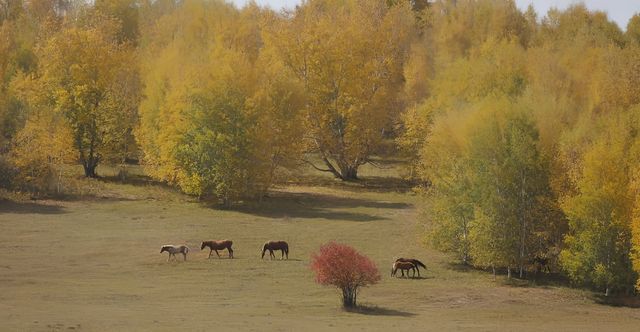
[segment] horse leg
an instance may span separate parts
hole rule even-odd
[[[228,248],[229,258],[231,258],[232,260],[233,256],[233,249],[232,251],[231,247]]]
[[[281,249],[281,260],[285,259],[284,258],[284,253],[285,253],[284,249]]]
[[[185,253],[183,253],[184,259],[185,262],[186,260],[187,254]]]
[[[218,250],[215,250],[215,251],[217,255],[219,259],[220,257]]]
[[[210,252],[208,258],[209,260],[212,254],[213,250],[210,250]]]
[[[274,259],[276,258],[273,250],[271,249],[269,249],[270,255],[270,259]]]

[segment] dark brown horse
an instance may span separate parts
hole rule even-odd
[[[262,253],[262,258],[264,258],[265,253],[268,249],[270,254],[271,259],[275,258],[274,252],[272,251],[277,250],[281,250],[282,254],[281,260],[282,259],[286,256],[286,259],[288,259],[289,247],[287,242],[283,241],[268,241],[270,242],[266,242],[263,246]]]
[[[395,261],[398,262],[410,262],[414,264],[420,278],[420,272],[419,267],[421,267],[425,269],[426,271],[426,266],[420,261],[416,259],[410,258],[399,258]]]
[[[229,258],[233,259],[233,251],[232,246],[233,242],[230,240],[212,240],[208,241],[203,241],[201,244],[201,250],[202,250],[206,247],[210,247],[210,252],[208,258],[210,258],[213,251],[215,251],[218,257],[220,258],[220,256],[218,252],[218,250],[222,250],[227,249],[229,254]]]
[[[398,270],[401,270],[402,276],[403,278],[404,276],[404,271],[407,271],[407,278],[409,275],[409,270],[413,270],[413,275],[415,278],[415,272],[417,268],[415,264],[411,262],[405,262],[397,261],[393,263],[391,273],[391,277],[395,276]]]

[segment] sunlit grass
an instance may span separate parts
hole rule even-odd
[[[196,200],[146,178],[142,172],[135,170],[128,184],[109,179],[117,173],[117,169],[99,168],[102,179],[77,180],[96,187],[92,194],[60,200],[23,201],[15,197],[0,203],[0,330],[11,330],[206,330],[213,326],[221,330],[446,330],[455,329],[584,330],[599,329],[632,330],[640,315],[635,309],[597,304],[590,293],[554,285],[508,284],[501,275],[496,283],[488,272],[457,268],[449,256],[425,248],[420,245],[421,234],[416,223],[416,197],[410,191],[376,190],[325,178],[278,187],[261,203],[239,205],[230,210],[220,210],[214,205]],[[362,290],[357,299],[364,306],[352,312],[342,311],[338,291],[316,285],[309,267],[310,253],[329,240],[348,243],[375,261],[384,276],[380,284]],[[391,261],[400,256],[414,256],[425,262],[428,268],[419,279],[390,278]],[[224,238],[234,240],[235,259],[206,259],[208,252],[198,250],[201,240]],[[285,239],[291,245],[290,261],[260,260],[260,245],[270,239]],[[186,262],[166,262],[167,257],[159,253],[160,245],[185,243],[193,249]],[[363,183],[373,177],[365,167],[362,173]],[[371,169],[379,177],[387,176],[383,170]]]

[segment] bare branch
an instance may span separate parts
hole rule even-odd
[[[319,171],[328,172],[334,173],[333,172],[331,169],[322,169],[316,166],[316,165],[309,161],[305,159],[302,159],[302,161],[310,165],[315,169]]]
[[[379,169],[391,169],[394,167],[390,166],[385,166],[381,164],[378,162],[369,159],[364,163],[369,163],[371,165]]]

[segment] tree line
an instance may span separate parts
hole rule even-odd
[[[580,4],[563,11],[553,9],[539,18],[532,8],[522,12],[510,1],[458,1],[436,3],[424,12],[424,27],[416,55],[407,68],[429,73],[405,84],[424,96],[403,114],[405,132],[398,140],[413,157],[416,174],[423,184],[424,216],[428,239],[437,248],[455,253],[464,264],[506,270],[509,276],[515,271],[522,277],[527,266],[537,260],[547,260],[577,284],[592,286],[607,293],[632,291],[640,270],[640,230],[638,185],[640,140],[640,16],[634,15],[624,32],[603,13],[590,11]]]
[[[220,198],[226,206],[237,200],[259,198],[274,184],[305,162],[344,181],[358,179],[358,167],[370,162],[383,139],[387,139],[399,117],[404,65],[409,55],[409,45],[415,33],[413,3],[407,2],[322,0],[306,2],[290,12],[275,12],[252,3],[241,9],[223,1],[127,0],[68,1],[14,0],[3,3],[3,81],[2,89],[3,163],[7,169],[14,168],[13,184],[49,191],[60,165],[80,161],[87,177],[95,177],[99,163],[124,164],[128,160],[141,159],[150,175],[195,196]]]
[[[412,165],[410,175],[419,184],[428,241],[439,249],[455,253],[463,263],[523,274],[534,259],[547,259],[576,283],[606,291],[632,291],[640,270],[639,129],[640,79],[640,16],[634,16],[623,31],[604,14],[577,4],[563,11],[552,9],[542,17],[531,8],[521,12],[511,0],[307,0],[292,10],[276,12],[252,3],[241,9],[221,0],[0,0],[0,185],[41,192],[61,190],[64,165],[80,163],[87,177],[97,177],[97,165],[141,161],[149,175],[196,197],[218,199],[224,204],[263,197],[271,186],[294,176],[303,163],[343,180],[357,180],[359,168],[381,152],[384,142],[393,140]]]

